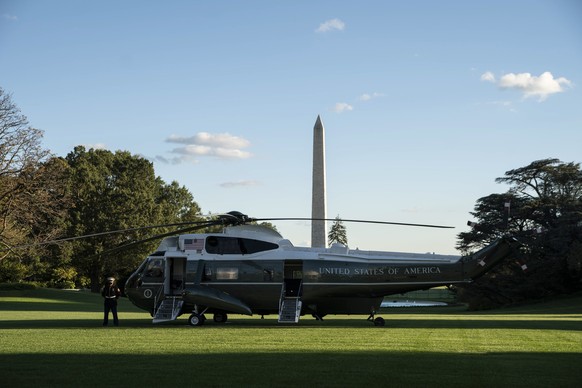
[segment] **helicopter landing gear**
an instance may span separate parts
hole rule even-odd
[[[199,326],[203,325],[206,319],[204,315],[202,314],[194,313],[190,315],[190,316],[188,319],[188,323],[192,326]]]
[[[227,321],[228,317],[229,316],[225,313],[217,312],[218,313],[214,313],[213,320],[217,323],[224,323]]]
[[[314,313],[312,315],[313,319],[314,318],[318,321],[323,321],[323,316],[324,318],[326,314],[318,315],[320,314]]]
[[[385,326],[385,322],[384,318],[380,317],[375,317],[375,311],[372,311],[370,315],[367,319],[368,321],[372,321],[374,325],[374,326],[378,326],[381,327]]]
[[[199,326],[203,325],[206,319],[205,315],[204,314],[208,309],[209,308],[205,308],[202,312],[199,312],[198,306],[196,304],[192,313],[188,319],[188,323],[192,326]]]
[[[373,320],[374,326],[381,326],[381,327],[385,326],[385,322],[384,318],[380,317],[378,317]]]

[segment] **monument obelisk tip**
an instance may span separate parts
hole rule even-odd
[[[314,128],[318,128],[319,127],[323,128],[323,125],[321,120],[320,115],[318,115],[315,123]]]

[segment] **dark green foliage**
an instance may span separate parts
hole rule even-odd
[[[114,275],[122,279],[129,274],[146,255],[155,249],[158,241],[138,244],[128,249],[109,254],[100,253],[171,230],[165,227],[105,235],[57,244],[37,244],[65,237],[79,236],[146,226],[199,220],[200,210],[189,191],[175,182],[168,184],[155,175],[152,163],[145,159],[125,151],[87,150],[83,147],[78,147],[65,158],[51,158],[45,161],[39,161],[19,170],[18,174],[2,176],[5,202],[0,202],[5,227],[0,232],[4,248],[0,261],[0,281],[8,282],[35,281],[56,288],[91,287],[93,291],[98,291],[104,276]],[[8,191],[9,183],[13,189]]]
[[[339,215],[335,219],[335,220],[328,234],[328,241],[330,245],[334,243],[338,243],[347,246],[348,242],[346,229]]]
[[[66,158],[72,171],[70,184],[74,205],[70,210],[70,218],[69,235],[84,235],[151,225],[158,225],[182,221],[195,220],[201,212],[189,192],[174,181],[168,186],[159,178],[155,177],[152,163],[141,157],[135,156],[126,151],[86,150],[82,147],[77,147]],[[112,275],[123,278],[128,275],[147,254],[155,249],[158,242],[148,242],[109,254],[100,254],[113,248],[149,237],[153,234],[168,232],[164,228],[106,235],[74,242],[74,262],[81,278],[87,279],[93,291],[97,291],[104,277]]]
[[[563,163],[556,159],[546,159],[533,162],[528,166],[506,172],[505,176],[495,181],[510,184],[510,188],[505,194],[493,194],[479,199],[472,214],[477,220],[478,226],[472,231],[459,234],[458,248],[465,252],[476,249],[505,234],[516,236],[524,245],[521,251],[515,252],[513,260],[508,260],[472,284],[459,290],[460,298],[470,303],[473,308],[485,308],[553,295],[573,292],[582,288],[582,172],[578,163]],[[524,264],[528,267],[525,273],[522,268]],[[509,213],[505,203],[510,203]]]

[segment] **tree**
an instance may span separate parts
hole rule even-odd
[[[276,225],[270,222],[261,222],[257,224],[259,225],[268,228],[269,228],[278,233],[279,233],[277,229]]]
[[[160,213],[159,215],[161,223],[174,223],[200,220],[201,210],[197,203],[194,201],[193,196],[184,186],[179,186],[178,182],[174,181],[167,185],[159,176],[156,180],[157,191],[156,198],[156,204],[159,208]]]
[[[462,291],[474,304],[484,306],[510,303],[532,298],[574,291],[582,288],[582,172],[578,163],[564,163],[556,159],[545,159],[532,162],[527,166],[506,172],[504,177],[495,179],[499,183],[510,184],[510,188],[505,194],[493,194],[479,199],[472,214],[477,220],[477,226],[473,231],[460,233],[457,247],[466,253],[480,247],[505,234],[509,234],[519,239],[524,245],[524,251],[515,253],[516,262],[508,261],[499,266]],[[527,274],[521,271],[524,263],[527,267]]]
[[[75,236],[92,234],[138,227],[196,220],[201,211],[188,191],[174,182],[168,186],[159,178],[155,177],[152,163],[142,157],[131,155],[128,151],[87,150],[83,147],[77,147],[66,158],[72,171],[70,184],[74,205],[70,210],[70,220],[69,235]],[[147,254],[153,251],[158,241],[147,242],[108,254],[102,254],[113,248],[149,237],[154,233],[167,232],[168,228],[161,228],[153,231],[148,229],[99,236],[74,242],[74,263],[81,277],[80,282],[90,283],[92,291],[98,291],[102,280],[105,275],[127,276]]]
[[[339,215],[337,215],[333,224],[328,234],[329,244],[338,243],[348,246],[348,242],[346,229]]]
[[[41,148],[42,131],[29,126],[26,118],[12,101],[10,95],[0,88],[0,245],[2,249],[0,253],[0,281],[45,280],[50,277],[55,263],[45,259],[53,254],[55,249],[34,244],[54,237],[62,232],[69,198],[66,186],[61,184],[66,180],[67,166],[57,159],[51,158],[49,151]],[[27,247],[16,249],[12,247],[23,245]]]
[[[48,156],[48,151],[42,149],[39,142],[42,137],[42,131],[29,127],[27,119],[12,101],[10,96],[0,87],[0,223],[0,240],[5,247],[21,243],[24,237],[15,230],[23,226],[14,221],[14,217],[26,210],[25,201],[30,187],[35,185],[36,172],[38,168]]]

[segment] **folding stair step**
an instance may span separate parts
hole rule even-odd
[[[278,322],[283,323],[297,323],[299,319],[299,315],[301,307],[301,302],[298,298],[292,297],[294,298],[287,298],[283,299],[280,311],[279,316]]]
[[[153,318],[153,323],[175,320],[180,311],[184,301],[178,299],[172,298],[168,298],[163,300],[156,311],[155,315]]]

